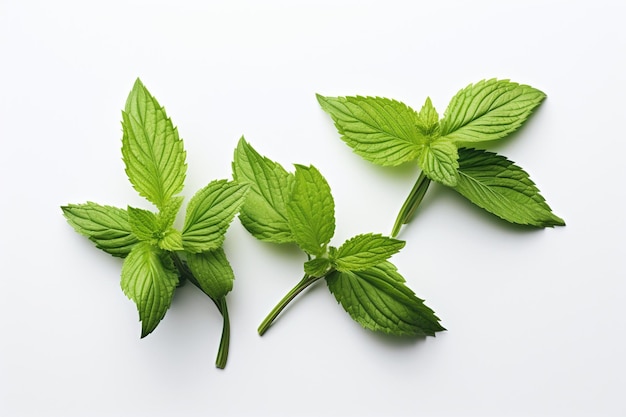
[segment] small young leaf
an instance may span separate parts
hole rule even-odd
[[[165,207],[158,213],[157,218],[158,225],[160,230],[165,230],[173,226],[184,199],[183,197],[173,197]]]
[[[433,139],[437,139],[440,135],[439,115],[433,106],[430,98],[428,97],[425,103],[418,114],[416,120],[416,126],[424,137]]]
[[[227,259],[224,251],[221,247],[215,250],[198,253],[187,253],[187,262],[190,269],[200,285],[201,289],[211,297],[216,300],[223,297],[232,290],[235,277],[230,264]]]
[[[183,244],[182,237],[182,233],[178,230],[172,227],[171,227],[162,232],[161,232],[157,243],[158,247],[164,250],[171,251],[180,251],[184,249]]]
[[[457,180],[458,158],[457,147],[449,141],[439,137],[439,139],[423,146],[418,159],[418,164],[428,178],[434,181],[439,182],[447,186],[456,186]]]
[[[182,140],[178,136],[177,130],[167,116],[165,110],[148,91],[138,78],[128,98],[123,115],[123,128],[122,153],[127,175],[134,188],[144,197],[162,210],[169,202],[170,198],[182,190],[186,172],[185,153]]]
[[[132,231],[140,240],[154,243],[158,240],[158,236],[161,231],[158,223],[156,214],[150,211],[128,206],[128,216]]]
[[[333,264],[336,269],[340,271],[353,271],[364,270],[375,266],[386,260],[399,251],[405,246],[405,242],[403,241],[383,236],[379,234],[371,234],[371,233],[356,236],[348,240],[340,247],[334,255]]]
[[[72,204],[61,207],[64,215],[70,225],[79,233],[87,237],[95,243],[98,248],[114,256],[125,258],[129,254],[133,246],[139,242],[137,238],[132,232],[131,227],[129,223],[127,211],[119,208],[108,206],[104,206],[91,202],[78,205]]]
[[[329,289],[338,301],[354,320],[367,329],[398,335],[434,336],[435,332],[445,330],[440,324],[433,311],[424,304],[404,283],[404,279],[397,271],[396,266],[386,261],[374,267],[362,271],[332,272],[326,278]]]
[[[289,224],[295,241],[301,249],[310,254],[320,256],[325,253],[326,247],[333,235],[335,230],[334,207],[334,202],[329,185],[319,171],[313,166],[307,167],[300,165],[296,165],[295,178],[291,198],[287,206]]]
[[[240,212],[239,217],[243,226],[255,237],[260,240],[278,243],[286,243],[294,241],[287,218],[287,210],[286,206],[291,190],[293,179],[293,175],[289,173],[280,165],[260,155],[242,137],[235,151],[233,165],[233,178],[240,183],[248,183],[250,188]]]
[[[441,135],[446,137],[458,144],[467,144],[500,139],[519,128],[526,120],[532,112],[545,99],[545,94],[537,89],[505,80],[490,79],[473,84],[458,92],[452,99],[441,121]]]
[[[328,272],[331,265],[329,258],[315,258],[308,261],[304,263],[304,270],[307,275],[314,277],[322,277]]]
[[[482,150],[460,148],[459,153],[459,171],[458,182],[455,189],[475,204],[496,215],[510,222],[539,227],[565,226],[564,221],[553,213],[526,172],[512,162],[500,155]]]
[[[244,200],[248,186],[225,180],[215,180],[199,191],[192,197],[187,208],[185,221],[182,233],[183,245],[186,250],[193,253],[208,251],[216,249],[222,245],[225,233]]]
[[[178,282],[178,276],[172,261],[168,256],[159,249],[146,242],[138,242],[133,248],[123,263],[122,272],[121,286],[125,294],[136,303],[142,325],[141,338],[145,337],[155,329],[164,316],[171,303],[174,291]]]
[[[325,97],[318,94],[317,99],[321,106],[332,118],[338,131],[342,135],[342,139],[358,154],[367,160],[382,166],[394,166],[417,158],[419,151],[419,145],[422,141],[422,136],[415,127],[417,117],[415,111],[401,102],[378,97]]]

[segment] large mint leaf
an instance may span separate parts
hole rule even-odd
[[[458,144],[468,144],[500,139],[514,131],[524,123],[532,112],[545,98],[545,94],[537,89],[505,80],[490,79],[481,81],[465,88],[458,92],[452,99],[440,123],[441,127],[441,135],[446,137]]]
[[[416,113],[413,109],[398,101],[377,97],[325,97],[318,94],[317,98],[323,110],[331,116],[339,133],[344,141],[358,154],[367,160],[382,166],[393,166],[416,159],[419,152],[419,145],[423,139],[421,134],[416,127]]]
[[[121,286],[124,292],[137,306],[142,326],[141,337],[145,337],[155,329],[164,316],[171,303],[174,291],[178,282],[178,277],[172,261],[166,253],[146,242],[138,242],[133,248],[124,261],[122,268]]]
[[[216,249],[222,246],[227,229],[243,202],[248,186],[244,184],[225,180],[215,180],[199,191],[192,197],[187,208],[184,226],[182,232],[182,240],[184,249],[193,253],[203,252]]]
[[[134,245],[138,243],[137,237],[133,234],[129,223],[127,211],[119,208],[101,205],[91,202],[84,204],[72,204],[62,207],[63,213],[69,224],[79,233],[87,237],[95,243],[97,247],[114,256],[125,258],[129,253]]]
[[[325,253],[326,247],[333,235],[335,227],[334,210],[334,202],[329,185],[319,171],[313,166],[307,167],[300,165],[296,165],[295,179],[290,200],[287,205],[289,225],[296,243],[307,253],[319,256]]]
[[[235,277],[231,267],[222,248],[219,248],[212,251],[197,253],[191,253],[187,254],[187,263],[194,276],[197,280],[202,290],[212,298],[216,300],[223,297],[232,290]]]
[[[551,209],[540,194],[538,189],[525,171],[504,157],[487,151],[463,148],[459,150],[459,171],[458,182],[455,189],[475,204],[496,215],[510,222],[541,227],[561,226],[566,224],[561,218],[553,214]]]
[[[350,271],[346,272],[334,271],[326,277],[329,288],[337,300],[356,322],[368,329],[398,335],[432,336],[436,332],[444,330],[434,312],[429,308],[405,285],[403,277],[398,273],[394,265],[386,261],[374,267],[360,271]]]
[[[122,153],[128,177],[134,188],[144,197],[156,205],[159,209],[163,209],[169,202],[171,198],[182,190],[186,172],[185,153],[182,140],[178,136],[177,130],[167,116],[165,110],[148,91],[138,78],[128,98],[123,115],[123,128]]]
[[[233,176],[236,181],[249,184],[250,188],[240,212],[239,217],[243,225],[252,235],[261,240],[278,243],[294,242],[288,222],[286,205],[290,194],[294,175],[288,173],[281,165],[261,156],[242,136],[235,151],[233,165]]]

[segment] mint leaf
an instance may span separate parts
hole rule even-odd
[[[500,139],[514,131],[524,123],[531,113],[545,99],[545,94],[537,89],[505,80],[492,79],[472,84],[457,93],[452,99],[441,121],[441,135],[446,137],[458,144],[467,144]]]
[[[389,262],[385,261],[376,266],[360,271],[334,271],[326,277],[328,287],[337,300],[350,315],[356,321],[365,328],[375,331],[380,331],[396,335],[434,336],[436,332],[444,330],[434,312],[423,303],[404,283],[404,279],[397,271],[396,267]]]
[[[455,189],[475,204],[500,217],[512,223],[542,227],[562,226],[566,223],[553,213],[526,172],[512,162],[500,155],[482,150],[460,148],[459,153],[459,171],[458,182]]]
[[[307,275],[315,277],[321,277],[325,275],[329,272],[329,268],[331,267],[331,261],[327,258],[316,258],[305,262],[304,266],[304,270]]]
[[[239,217],[243,226],[254,236],[259,240],[280,243],[286,243],[294,241],[287,217],[287,206],[293,180],[293,175],[289,173],[280,165],[260,155],[242,137],[239,142],[235,151],[233,164],[233,178],[240,183],[248,183],[251,187],[241,208]]]
[[[121,286],[125,294],[136,303],[142,325],[141,338],[145,337],[155,329],[164,316],[171,303],[174,291],[178,282],[178,277],[174,266],[170,258],[162,251],[146,242],[139,242],[133,248],[123,263],[122,272]]]
[[[225,295],[231,289],[234,276],[223,251],[220,247],[224,239],[224,234],[243,201],[248,185],[216,180],[197,193],[189,203],[183,233],[175,228],[174,224],[184,198],[176,195],[182,191],[186,173],[185,152],[177,131],[163,109],[138,78],[129,96],[122,114],[123,122],[122,155],[130,182],[139,193],[157,206],[158,213],[131,207],[125,210],[93,203],[62,206],[64,215],[75,230],[95,242],[98,247],[113,255],[126,258],[122,268],[121,286],[125,294],[136,303],[142,323],[142,338],[154,330],[169,308],[176,286],[190,280],[213,300],[223,318],[223,330],[216,362],[217,367],[224,368],[227,361],[230,337],[230,321]],[[183,259],[188,257],[199,275],[197,279]]]
[[[243,202],[248,186],[225,180],[215,180],[199,191],[192,197],[187,208],[185,221],[182,233],[182,239],[185,250],[195,253],[213,250],[221,246],[224,240],[225,234],[230,224]]]
[[[340,271],[355,271],[367,269],[375,266],[386,260],[399,251],[405,246],[405,242],[403,241],[383,236],[379,234],[371,234],[371,233],[356,236],[346,241],[343,245],[339,247],[333,258],[333,264],[336,269]]]
[[[456,146],[449,141],[442,138],[439,139],[425,145],[421,148],[421,152],[418,159],[418,164],[430,180],[442,183],[447,186],[453,186],[457,184],[458,155]]]
[[[132,231],[140,240],[149,242],[156,244],[158,236],[161,231],[158,223],[156,214],[147,210],[135,208],[128,206],[128,216]]]
[[[87,237],[96,244],[98,248],[114,256],[124,258],[129,254],[133,246],[138,243],[137,237],[133,234],[129,223],[127,211],[116,207],[100,205],[92,202],[88,202],[85,204],[70,204],[61,208],[65,217],[70,225],[79,233]]]
[[[416,127],[423,137],[420,144],[417,163],[429,179],[450,186],[456,185],[456,173],[458,166],[457,158],[458,160],[457,147],[451,141],[440,137],[440,132],[439,117],[429,97],[417,116]]]
[[[174,228],[170,227],[159,234],[159,238],[157,242],[157,246],[162,249],[169,251],[180,251],[184,250],[182,238],[182,233],[178,230]]]
[[[329,245],[335,230],[334,201],[328,184],[316,167],[296,165],[290,197],[286,205],[288,225],[294,240],[307,255],[308,259],[304,264],[304,276],[276,305],[261,323],[258,329],[259,334],[263,335],[286,306],[307,288],[325,277],[331,291],[353,318],[367,328],[395,334],[432,335],[437,331],[443,330],[433,312],[404,285],[404,280],[397,272],[395,267],[385,260],[402,249],[404,242],[377,234],[358,235],[347,241],[338,249]],[[272,166],[272,161],[256,155],[254,159],[267,166]],[[428,121],[428,108],[424,114]]]
[[[326,247],[333,235],[335,227],[334,212],[334,204],[329,185],[319,171],[313,166],[307,167],[300,165],[295,165],[296,169],[294,183],[290,200],[287,205],[289,225],[296,243],[307,253],[319,256],[325,253]]]
[[[428,97],[425,103],[418,114],[415,123],[417,128],[424,137],[433,139],[437,139],[440,135],[439,115],[433,106],[430,98]]]
[[[128,207],[129,221],[132,230],[139,240],[145,241],[162,249],[170,251],[174,251],[183,250],[182,237],[181,232],[170,226],[174,219],[172,213],[173,208],[179,208],[183,198],[173,198],[168,212],[156,214],[147,210],[130,207]]]
[[[535,225],[539,227],[564,225],[563,220],[553,214],[543,199],[530,198],[529,206],[516,215],[508,202],[495,202],[475,185],[469,185],[466,177],[458,178],[463,172],[459,160],[459,146],[500,139],[518,129],[528,118],[532,112],[546,98],[544,93],[532,87],[505,80],[490,79],[471,84],[457,93],[452,99],[441,120],[429,97],[417,114],[403,103],[389,99],[356,96],[331,98],[317,95],[317,99],[324,110],[331,115],[343,140],[365,159],[383,165],[395,165],[415,159],[422,171],[395,220],[391,235],[396,237],[402,225],[408,223],[423,199],[431,180],[447,186],[453,187],[480,206],[496,213],[501,217],[510,221]],[[519,204],[524,205],[523,199],[518,196]],[[483,185],[489,187],[488,179]],[[539,192],[526,190],[532,194]],[[503,193],[509,196],[510,190]]]
[[[148,91],[138,78],[127,100],[123,117],[123,123],[122,154],[129,180],[138,193],[156,205],[159,209],[163,209],[169,202],[171,198],[182,190],[186,172],[185,153],[182,140],[178,136],[177,130],[167,116],[165,110]]]
[[[421,135],[415,127],[417,117],[415,111],[401,102],[378,97],[325,97],[318,94],[317,99],[323,110],[331,116],[342,139],[358,154],[367,160],[382,166],[393,166],[416,159],[419,152],[419,145],[422,140]]]
[[[173,226],[184,199],[183,197],[173,197],[166,206],[161,209],[157,216],[157,221],[159,226],[159,230],[165,230]]]
[[[187,260],[188,265],[203,291],[209,295],[214,299],[219,299],[223,297],[232,290],[235,277],[233,271],[224,251],[221,247],[212,251],[197,253],[188,253]]]

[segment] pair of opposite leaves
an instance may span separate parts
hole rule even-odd
[[[305,288],[323,278],[338,301],[354,319],[366,328],[399,335],[432,335],[443,329],[434,313],[405,284],[404,279],[388,259],[404,246],[404,242],[377,234],[364,234],[353,237],[338,248],[329,245],[335,229],[334,204],[329,185],[316,168],[298,165],[292,174],[278,164],[260,155],[242,138],[237,146],[233,163],[233,181],[215,180],[194,195],[189,202],[182,231],[173,227],[176,216],[182,206],[183,197],[177,196],[182,190],[186,173],[185,152],[177,131],[161,106],[138,79],[128,98],[123,115],[122,152],[128,178],[138,192],[157,207],[158,213],[131,207],[123,209],[91,203],[62,206],[65,217],[76,231],[88,237],[102,250],[124,259],[121,283],[124,293],[136,303],[142,325],[142,338],[154,330],[169,308],[175,288],[189,279],[214,302],[225,320],[216,365],[222,369],[227,361],[230,333],[226,295],[232,289],[234,274],[222,247],[227,228],[237,213],[244,227],[259,240],[280,243],[296,243],[307,255],[303,279],[281,300],[258,328],[262,335],[286,305]],[[501,138],[518,128],[545,96],[538,90],[504,80],[490,80],[471,85],[455,96],[441,122],[429,98],[419,113],[398,101],[370,97],[318,97],[321,107],[331,115],[344,141],[366,159],[381,165],[395,165],[415,159],[423,172],[401,210],[392,233],[397,234],[401,224],[408,222],[432,180],[454,188],[476,204],[510,222],[542,227],[565,224],[553,214],[526,173],[502,156],[462,146]]]

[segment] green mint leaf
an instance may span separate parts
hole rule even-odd
[[[385,261],[374,267],[360,271],[334,271],[326,277],[328,287],[337,300],[356,322],[368,329],[397,335],[434,336],[436,332],[444,330],[434,312],[423,303],[404,283],[404,279],[397,271],[396,267],[389,262]]]
[[[427,138],[436,139],[440,136],[439,116],[437,112],[433,106],[430,98],[428,97],[425,103],[421,109],[417,116],[416,122],[416,126],[423,136]]]
[[[119,208],[101,205],[91,202],[84,204],[70,204],[61,208],[65,217],[70,225],[79,233],[87,237],[96,244],[98,248],[114,256],[124,258],[129,254],[133,246],[139,242],[137,238],[133,233],[129,223],[127,211]]]
[[[135,208],[128,206],[128,216],[132,231],[140,240],[149,242],[153,244],[157,243],[161,231],[158,223],[156,214],[147,210]]]
[[[375,266],[386,260],[399,251],[405,246],[405,242],[403,241],[383,236],[379,234],[371,234],[371,233],[356,236],[346,241],[343,245],[339,247],[333,257],[333,266],[340,271],[355,271],[364,270]]]
[[[253,236],[260,240],[278,243],[286,243],[294,241],[287,217],[287,205],[293,181],[293,174],[288,173],[281,165],[261,156],[242,136],[235,151],[233,165],[233,178],[240,183],[248,183],[250,188],[240,212],[239,217],[242,224]]]
[[[145,337],[155,329],[164,316],[171,303],[174,291],[178,282],[178,276],[172,261],[164,252],[146,242],[140,242],[133,247],[123,264],[121,286],[125,294],[136,303],[142,325],[141,338]]]
[[[187,262],[190,269],[197,280],[202,290],[212,298],[217,300],[223,297],[232,290],[235,277],[230,264],[227,259],[224,251],[221,247],[215,250],[198,253],[187,253]]]
[[[331,261],[327,258],[315,258],[305,262],[304,267],[305,274],[314,277],[321,277],[325,275],[329,272],[329,268],[331,267]]]
[[[173,226],[184,199],[183,197],[173,197],[165,207],[158,212],[157,219],[158,224],[160,230],[165,230]]]
[[[505,80],[490,79],[473,84],[458,92],[452,99],[441,121],[441,135],[446,137],[458,144],[469,144],[500,139],[514,131],[524,123],[532,112],[545,99],[545,94],[537,89]]]
[[[426,144],[421,148],[421,152],[418,159],[418,164],[428,178],[447,186],[452,186],[456,185],[457,181],[458,157],[457,148],[452,142],[443,138],[440,138],[432,142]]]
[[[182,234],[183,245],[186,251],[195,253],[213,250],[222,246],[227,229],[243,202],[248,186],[244,184],[222,180],[215,180],[199,191],[191,198],[186,211],[186,216]]]
[[[174,220],[174,217],[182,201],[182,198],[173,198],[166,207],[164,212],[160,212],[158,215],[150,211],[131,207],[128,207],[129,221],[132,230],[139,240],[148,242],[162,249],[170,251],[183,250],[182,233],[171,226]]]
[[[186,172],[185,153],[182,140],[178,136],[177,130],[167,116],[165,110],[148,91],[138,78],[128,98],[123,115],[123,128],[122,153],[127,175],[131,183],[138,193],[156,205],[159,209],[163,209],[169,202],[171,198],[182,190]]]
[[[325,97],[318,94],[317,99],[323,110],[329,114],[342,138],[355,152],[367,160],[382,166],[394,166],[417,158],[419,151],[419,144],[423,141],[422,136],[416,128],[416,113],[413,109],[398,101],[377,97]]]
[[[179,251],[184,249],[182,237],[182,233],[178,230],[172,227],[171,227],[161,232],[157,244],[158,247],[164,250],[171,251]]]
[[[509,222],[540,227],[564,226],[565,222],[553,213],[526,172],[512,162],[500,155],[482,150],[459,148],[459,171],[458,182],[455,189],[475,204]]]
[[[300,165],[295,165],[296,168],[291,198],[287,205],[287,210],[290,228],[294,238],[299,247],[309,254],[320,256],[326,252],[326,247],[333,235],[335,230],[334,207],[334,202],[329,185],[319,171],[313,166],[307,167]]]

